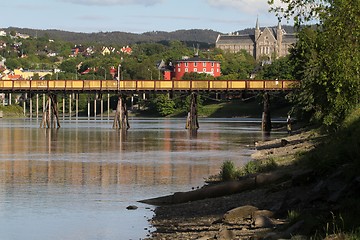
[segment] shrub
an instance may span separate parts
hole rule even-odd
[[[233,162],[231,161],[225,161],[222,165],[220,175],[222,180],[225,181],[233,180],[237,178],[238,172]]]

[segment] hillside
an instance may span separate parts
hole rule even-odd
[[[171,32],[157,31],[147,32],[139,34],[135,33],[123,32],[118,31],[110,32],[84,33],[72,32],[52,29],[44,30],[24,28],[8,27],[8,28],[1,29],[7,32],[14,31],[24,34],[27,34],[33,37],[47,37],[56,40],[62,40],[67,42],[71,42],[75,44],[84,43],[95,43],[107,45],[112,44],[116,44],[125,45],[144,42],[165,42],[175,40],[177,40],[190,43],[191,46],[193,42],[202,43],[206,45],[214,45],[219,32],[207,29],[203,30],[202,29],[180,30]],[[248,28],[243,30],[237,31],[241,34],[250,34],[254,32],[254,28]],[[293,33],[293,28],[289,26],[283,26],[287,33]]]
[[[147,32],[140,34],[116,31],[114,32],[81,33],[80,33],[49,29],[51,30],[43,30],[9,27],[9,28],[2,29],[7,32],[14,31],[29,35],[33,37],[47,37],[51,39],[60,40],[75,43],[85,43],[114,44],[130,44],[144,42],[158,42],[176,40],[187,42],[200,42],[210,44],[214,44],[219,33],[212,30],[201,30],[197,29],[187,30],[179,30],[171,32],[155,31],[151,32]]]

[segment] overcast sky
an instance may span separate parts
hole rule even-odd
[[[41,29],[55,29],[79,32],[122,31],[126,32],[139,33],[151,31],[173,31],[183,29],[210,29],[224,33],[232,32],[246,28],[254,27],[258,15],[261,27],[277,25],[277,19],[274,13],[268,13],[269,7],[266,0],[11,0],[2,5],[0,28],[13,27]]]

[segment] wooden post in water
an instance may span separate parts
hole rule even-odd
[[[130,128],[129,122],[128,119],[128,115],[126,106],[126,102],[124,101],[123,100],[121,96],[118,97],[118,102],[116,110],[113,124],[113,128],[118,129],[126,130]]]
[[[54,127],[60,128],[59,114],[58,111],[57,97],[55,94],[51,94],[51,92],[48,96],[48,100],[46,102],[46,106],[44,109],[42,120],[40,124],[40,128],[50,128]]]
[[[269,132],[271,131],[272,126],[271,122],[270,105],[270,98],[268,93],[266,92],[265,91],[263,98],[263,106],[262,123],[262,131]]]
[[[186,127],[184,128],[191,130],[189,131],[197,130],[199,127],[197,109],[197,94],[195,93],[191,93],[190,108],[190,112],[189,110],[186,122]]]

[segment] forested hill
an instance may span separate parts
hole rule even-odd
[[[67,42],[71,42],[75,44],[88,43],[95,43],[107,45],[112,44],[131,44],[145,42],[165,42],[175,40],[192,43],[194,42],[214,45],[217,37],[217,36],[222,33],[211,30],[192,29],[190,30],[179,30],[171,32],[157,31],[141,33],[140,34],[116,31],[114,32],[81,33],[57,30],[43,30],[10,27],[8,28],[2,29],[7,32],[14,31],[24,34],[27,34],[33,37],[45,37],[56,40],[62,40]],[[254,28],[248,28],[243,30],[237,31],[241,34],[254,34]],[[282,26],[289,33],[293,32],[292,27],[286,26]]]
[[[212,30],[201,30],[197,29],[187,30],[179,30],[171,32],[156,31],[150,32],[146,32],[141,34],[122,32],[118,31],[112,32],[83,33],[72,32],[57,30],[40,30],[24,28],[18,28],[10,27],[3,30],[7,32],[14,31],[24,34],[27,34],[33,37],[47,37],[50,39],[67,41],[68,42],[72,42],[76,44],[83,43],[115,44],[130,44],[144,42],[158,42],[175,40],[191,42],[199,42],[211,44],[214,44],[219,33]]]

